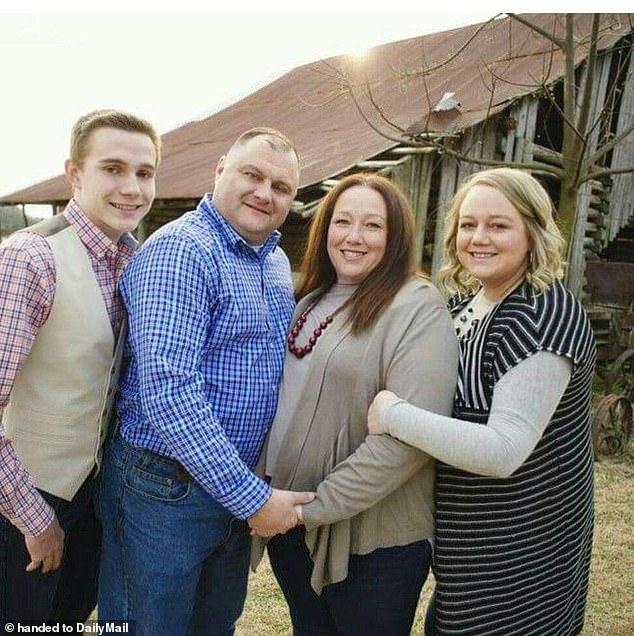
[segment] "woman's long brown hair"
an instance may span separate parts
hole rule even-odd
[[[344,177],[325,197],[312,221],[305,252],[302,262],[300,283],[296,291],[296,298],[301,298],[309,293],[321,289],[324,294],[337,280],[336,273],[327,252],[327,234],[336,203],[343,192],[354,186],[368,187],[379,193],[385,202],[387,213],[387,239],[385,252],[381,260],[362,282],[346,304],[351,307],[349,317],[353,333],[359,333],[372,326],[387,307],[414,269],[414,216],[407,198],[395,184],[387,178],[374,174],[359,173]]]

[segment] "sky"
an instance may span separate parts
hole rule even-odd
[[[0,0],[0,48],[2,93],[0,105],[0,195],[4,195],[62,173],[72,125],[82,114],[97,108],[122,108],[150,120],[161,134],[226,107],[296,66],[334,55],[359,52],[371,46],[484,21],[500,12],[487,2],[473,3],[479,12],[454,11],[440,14],[415,8],[424,1],[390,0],[377,6],[369,0],[360,3],[349,0],[318,0],[319,9],[298,9],[302,2],[224,0],[213,4],[232,9],[205,9],[211,2],[180,0],[167,5],[155,0],[150,11],[137,0],[83,3],[22,0]]]

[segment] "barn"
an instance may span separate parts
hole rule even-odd
[[[494,162],[514,163],[529,169],[542,180],[557,203],[560,186],[551,169],[562,165],[563,83],[566,79],[563,53],[553,45],[553,38],[565,39],[564,14],[523,14],[516,19],[508,16],[469,26],[374,47],[363,56],[342,55],[302,65],[211,116],[191,122],[163,135],[163,159],[157,177],[157,196],[152,210],[137,231],[141,241],[163,224],[195,206],[203,193],[211,189],[215,163],[241,132],[253,126],[268,125],[285,132],[296,144],[303,162],[300,189],[284,228],[282,244],[296,269],[312,214],[329,188],[346,173],[377,170],[395,180],[407,194],[416,212],[417,252],[420,266],[434,276],[440,263],[445,216],[453,193],[465,176]],[[575,60],[574,80],[581,85],[589,78],[594,82],[593,100],[583,115],[591,124],[584,142],[586,154],[599,169],[581,187],[575,223],[571,234],[567,278],[570,288],[590,308],[604,356],[611,357],[610,335],[617,320],[622,345],[632,346],[632,303],[634,296],[634,61],[631,54],[634,35],[634,14],[602,14],[598,23],[596,56],[592,46],[592,13],[573,16],[574,37],[569,44]],[[71,194],[62,175],[0,198],[1,205],[50,204],[59,212]]]

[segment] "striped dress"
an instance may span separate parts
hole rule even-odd
[[[436,490],[436,548],[435,557],[437,634],[569,636],[580,632],[583,625],[593,533],[593,466],[589,417],[590,394],[595,360],[595,344],[591,326],[581,305],[563,285],[556,281],[544,294],[537,294],[526,282],[520,286],[467,333],[461,342],[460,370],[454,417],[486,424],[496,382],[511,368],[540,349],[568,357],[573,363],[571,380],[539,443],[524,464],[509,478],[481,477],[438,462]],[[470,298],[453,299],[449,306],[455,316]]]

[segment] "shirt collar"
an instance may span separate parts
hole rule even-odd
[[[273,231],[271,235],[265,240],[260,249],[256,251],[251,244],[246,241],[221,214],[213,204],[211,193],[206,193],[199,204],[199,208],[210,220],[214,228],[218,230],[222,238],[233,250],[244,253],[245,248],[256,257],[263,260],[277,245],[281,237],[281,233],[277,230]]]
[[[87,217],[85,213],[75,200],[71,199],[68,203],[63,213],[65,217],[76,232],[78,236],[89,252],[99,259],[109,255],[116,256],[119,251],[125,252],[134,251],[137,245],[137,242],[132,235],[126,232],[121,237],[116,244],[99,228]]]

